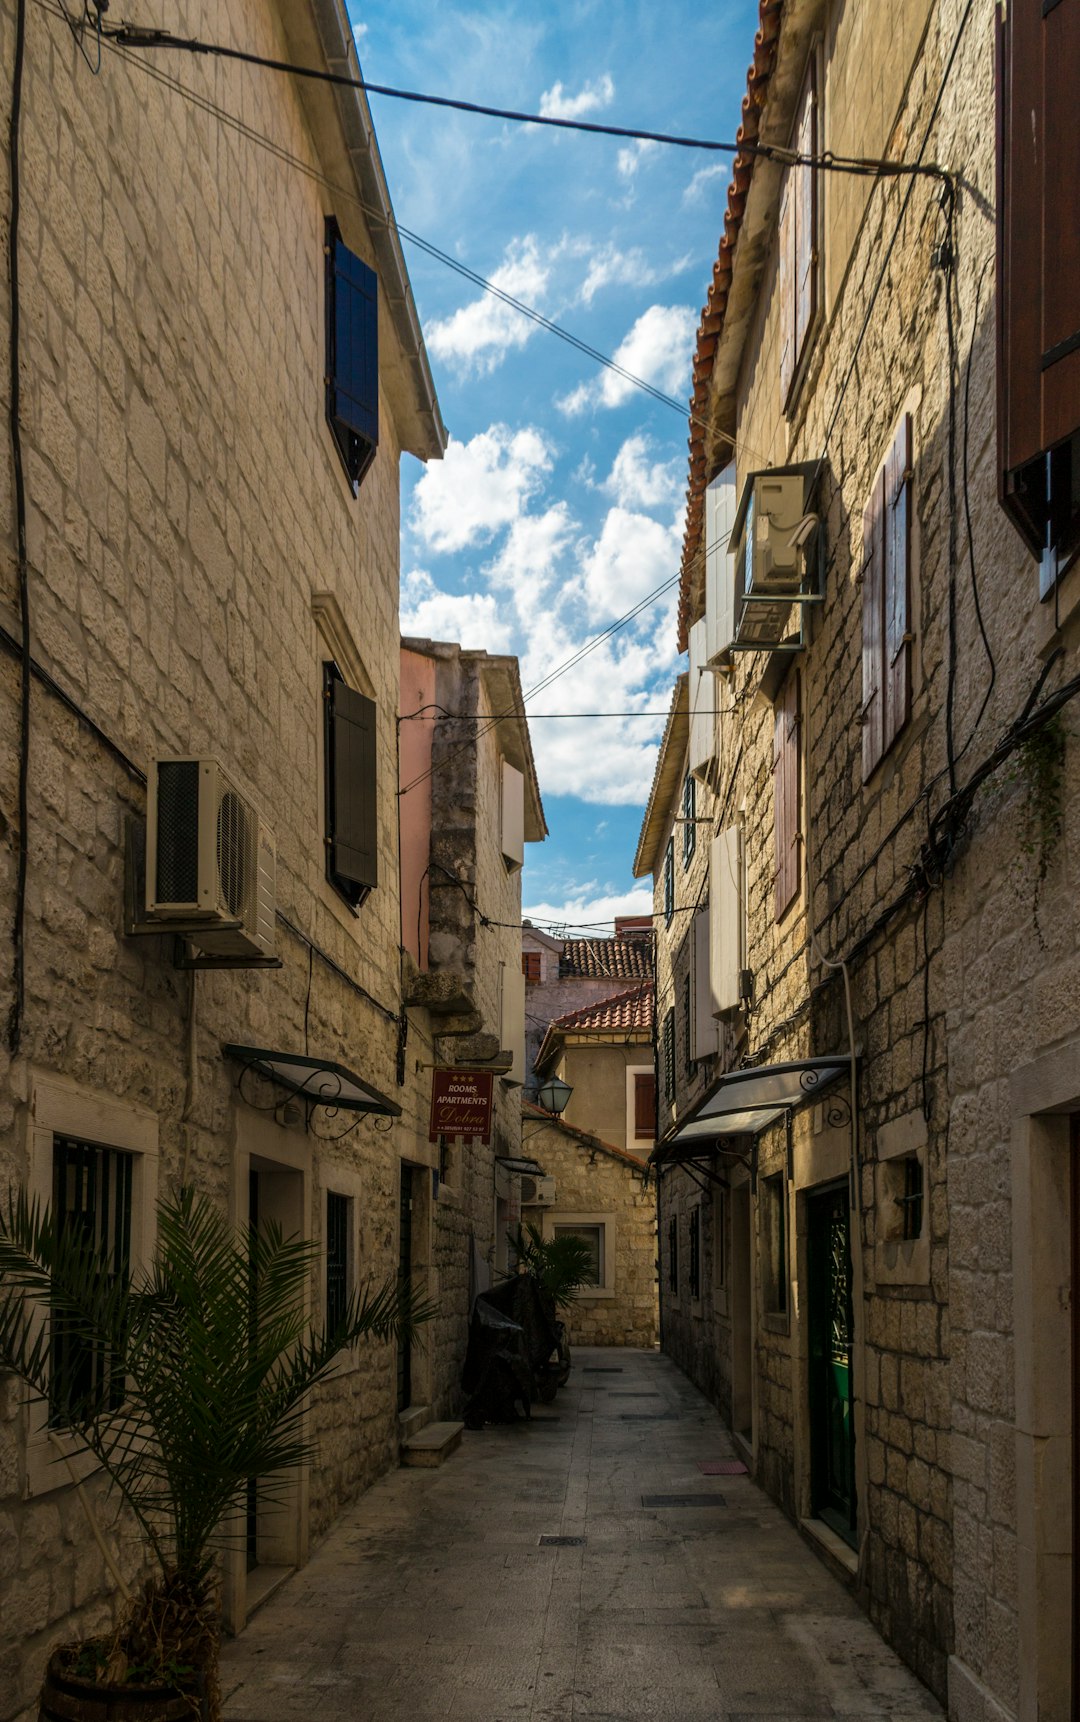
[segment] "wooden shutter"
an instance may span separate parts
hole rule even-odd
[[[796,189],[795,211],[795,347],[793,363],[795,368],[800,364],[817,310],[817,173],[811,166],[798,166],[793,171]],[[812,53],[803,92],[795,146],[800,155],[813,157],[817,152],[817,56]]]
[[[634,1134],[636,1140],[653,1140],[655,1131],[656,1099],[655,1077],[653,1073],[635,1074],[634,1085]]]
[[[343,244],[335,221],[327,221],[326,242],[327,270],[326,318],[327,365],[326,386],[326,412],[349,476],[357,486],[373,460],[379,438],[378,367],[378,283],[376,274]]]
[[[780,388],[781,406],[786,407],[794,376],[796,348],[794,275],[796,189],[794,171],[789,169],[784,176],[778,220],[778,287],[780,330]]]
[[[911,416],[904,413],[884,466],[884,564],[883,593],[884,655],[882,671],[884,694],[882,752],[887,751],[909,719],[911,691],[910,658],[910,526]]]
[[[378,826],[377,811],[376,708],[374,702],[346,685],[335,673],[328,673],[326,687],[327,715],[327,845],[329,878],[355,903],[377,883]]]
[[[541,980],[541,953],[527,953],[522,953],[522,971],[527,984],[539,984]]]
[[[781,692],[776,708],[774,730],[774,814],[776,870],[775,915],[780,920],[799,890],[800,858],[799,803],[800,799],[798,727],[798,675],[792,671]]]
[[[868,779],[882,757],[884,742],[883,634],[884,628],[884,560],[883,480],[878,473],[864,515],[862,589],[862,759],[864,781]]]
[[[1042,548],[1042,500],[1016,473],[1080,429],[1080,125],[1076,86],[1080,54],[1080,0],[1014,0],[998,9],[997,211],[998,215],[998,404],[1000,487],[1003,500],[1037,555]]]

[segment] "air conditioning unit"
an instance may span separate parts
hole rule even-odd
[[[253,805],[214,758],[169,758],[153,761],[148,786],[145,889],[147,918],[173,926],[206,953],[226,958],[273,956],[275,920],[275,845],[272,833]]]
[[[781,596],[797,592],[802,576],[802,551],[798,529],[805,519],[805,482],[801,473],[775,475],[766,471],[755,477],[746,515],[744,534],[744,591],[748,594]]]
[[[553,1206],[556,1199],[555,1178],[548,1176],[539,1176],[522,1174],[520,1200],[522,1206]]]

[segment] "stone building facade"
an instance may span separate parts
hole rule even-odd
[[[595,1252],[596,1284],[581,1289],[569,1310],[562,1312],[571,1345],[653,1347],[657,1338],[656,1248],[656,1199],[646,1180],[647,1161],[590,1132],[553,1117],[526,1100],[523,1107],[523,1152],[535,1160],[554,1183],[554,1201],[538,1206],[522,1201],[522,1218],[550,1239],[564,1230],[585,1238]]]
[[[360,1349],[313,1400],[310,1425],[317,1455],[276,1509],[260,1501],[223,1557],[223,1608],[232,1629],[373,1477],[397,1459],[401,1411],[451,1413],[465,1325],[470,1232],[490,1252],[494,1223],[492,1159],[467,1166],[450,1203],[427,1127],[434,1018],[403,997],[398,802],[400,456],[439,458],[445,439],[368,110],[361,94],[229,62],[143,61],[106,50],[94,79],[65,22],[28,6],[20,133],[20,425],[26,520],[25,594],[20,594],[11,449],[0,466],[6,554],[0,576],[0,919],[21,934],[0,965],[0,1179],[52,1198],[58,1152],[131,1173],[130,1248],[136,1265],[152,1251],[155,1196],[188,1181],[218,1201],[240,1228],[268,1217],[325,1245],[310,1304],[321,1315],[329,1295],[330,1249],[346,1282],[410,1269],[445,1305],[427,1351],[406,1361],[387,1346]],[[108,1625],[117,1601],[43,1411],[8,1380],[0,1384],[0,1718],[29,1716],[49,1646]],[[274,839],[273,898],[264,864],[259,966],[183,967],[207,952],[201,926],[147,918],[144,864],[149,791],[165,758],[217,760],[234,808]],[[185,29],[275,59],[358,71],[351,28],[340,0],[245,0],[234,8],[189,7]],[[335,1114],[291,1095],[223,1046],[271,1049],[354,1072],[389,1101],[384,1115]],[[511,923],[521,919],[517,879],[487,835],[476,844],[476,889]],[[129,1580],[142,1568],[143,1546],[91,1476],[85,1491]],[[506,1041],[494,988],[501,956],[476,958],[479,1026]],[[352,376],[337,317],[352,293],[367,368]],[[4,65],[14,65],[15,8],[0,13]],[[509,1089],[499,1102],[502,1141],[517,1142]]]
[[[878,1626],[962,1722],[1071,1715],[1073,1415],[1060,1362],[1071,1342],[1076,1121],[1080,1106],[1080,957],[1075,914],[1080,779],[1074,735],[1080,613],[1072,492],[1080,393],[1066,334],[1080,323],[1074,280],[1058,305],[1049,289],[1075,226],[1076,186],[1055,152],[1075,133],[1051,71],[1077,52],[1076,18],[921,0],[885,12],[866,1],[763,0],[741,131],[724,233],[697,341],[680,644],[690,650],[689,682],[677,691],[637,856],[656,883],[662,1340],[723,1407],[757,1476],[851,1581]],[[1051,334],[1024,374],[1023,263]],[[678,868],[685,820],[708,819],[709,858]],[[1059,252],[1016,237],[1032,207]],[[1042,395],[1034,432],[1021,423],[1025,389]],[[716,1021],[711,1052],[699,1033],[698,1005]],[[1039,173],[1026,203],[1023,173],[1038,145]]]
[[[634,917],[616,917],[612,937],[556,937],[526,921],[521,935],[521,961],[526,983],[526,1059],[528,1092],[535,1096],[537,1057],[551,1021],[571,1011],[647,980],[652,974],[651,923]]]

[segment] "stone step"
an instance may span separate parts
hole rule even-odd
[[[411,1405],[398,1415],[399,1433],[399,1440],[403,1443],[420,1432],[430,1421],[431,1411],[427,1405]]]
[[[456,1450],[461,1443],[464,1425],[461,1421],[432,1423],[402,1443],[401,1463],[406,1466],[438,1466]]]

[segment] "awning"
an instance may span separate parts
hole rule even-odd
[[[252,1070],[313,1105],[350,1110],[389,1117],[401,1117],[401,1107],[342,1065],[326,1059],[229,1043],[222,1046],[223,1057],[237,1061],[246,1070]]]
[[[496,1156],[496,1163],[512,1174],[542,1177],[547,1176],[546,1172],[535,1160],[525,1157],[518,1157]]]
[[[650,1164],[659,1165],[676,1163],[708,1153],[713,1145],[721,1146],[726,1138],[753,1138],[801,1106],[814,1102],[850,1073],[850,1059],[846,1054],[827,1058],[814,1058],[786,1063],[755,1066],[730,1072],[721,1077],[687,1118],[650,1156]]]

